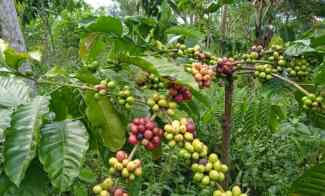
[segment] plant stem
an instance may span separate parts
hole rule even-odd
[[[298,89],[299,90],[306,95],[307,95],[311,94],[305,89],[295,82],[289,79],[283,77],[277,74],[272,74],[272,76],[282,80],[292,85]]]
[[[131,161],[132,160],[134,155],[135,155],[135,153],[137,150],[139,146],[139,144],[138,144],[134,146],[130,154],[129,155],[128,160]]]
[[[227,165],[230,168],[231,161],[230,160],[231,137],[232,111],[232,102],[234,86],[233,76],[229,76],[225,79],[227,80],[225,86],[225,101],[224,99],[225,104],[224,108],[223,135],[223,144],[222,142],[223,156],[222,154],[223,163]],[[223,183],[223,187],[225,188],[228,186],[229,180],[229,173],[228,176],[227,174]]]

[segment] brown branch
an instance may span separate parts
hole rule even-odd
[[[222,150],[223,148],[223,156],[222,154],[223,163],[227,165],[230,169],[231,162],[230,158],[231,140],[231,136],[232,116],[232,102],[234,86],[234,81],[232,76],[229,76],[225,79],[227,80],[225,86],[225,101],[224,99],[225,104],[224,108],[223,137]],[[228,186],[229,182],[229,172],[225,177],[225,179],[223,183],[223,187],[226,188]]]

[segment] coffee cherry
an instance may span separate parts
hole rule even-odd
[[[309,75],[311,71],[311,68],[309,62],[302,56],[300,57],[299,57],[292,59],[288,65],[287,71],[289,76],[298,79],[302,80],[303,79]]]
[[[128,86],[124,86],[123,90],[119,91],[118,96],[118,103],[123,106],[127,109],[131,109],[135,101],[135,99],[131,94],[131,92]]]
[[[225,58],[227,57],[219,59],[217,64],[216,71],[219,75],[223,76],[227,76],[232,75],[236,68],[235,66],[235,62],[233,59],[229,58]]]
[[[192,64],[192,73],[195,79],[199,85],[200,88],[205,88],[210,87],[212,79],[214,78],[215,74],[214,72],[208,65],[199,63],[196,63]]]
[[[128,158],[128,154],[121,150],[116,153],[115,158],[114,157],[109,159],[109,164],[110,166],[109,171],[110,175],[118,175],[129,180],[134,180],[135,176],[139,176],[139,169],[141,169],[141,161],[137,159],[135,160],[129,160]],[[112,184],[112,180],[108,178],[102,184],[106,186],[104,187],[111,187],[113,183]]]
[[[273,69],[272,70],[272,65],[266,64],[262,65],[256,65],[256,67],[255,76],[259,78],[263,81],[266,81],[272,79],[272,74],[277,72],[277,70]]]
[[[147,79],[143,82],[139,84],[141,85],[145,88],[151,89],[154,90],[159,90],[165,87],[165,83],[157,76],[153,74],[146,73],[145,75],[145,79]]]
[[[102,187],[99,185],[97,185],[93,187],[93,191],[95,194],[99,194],[102,190]]]
[[[187,88],[178,84],[174,83],[171,83],[169,87],[169,96],[175,101],[179,103],[180,102],[187,101],[192,99],[192,95],[191,91]]]
[[[147,100],[148,107],[149,106],[150,106],[152,111],[156,113],[162,112],[166,112],[167,114],[172,115],[175,113],[176,105],[176,103],[171,101],[167,99],[167,97],[162,95],[156,94],[155,93],[152,97]]]
[[[106,178],[102,183],[100,186],[103,188],[101,189],[109,190],[113,185],[113,179],[111,178]]]
[[[302,99],[303,103],[303,108],[305,109],[320,110],[324,107],[322,101],[323,103],[323,97],[319,96],[317,96],[314,94],[309,94],[308,96],[304,96]]]
[[[126,160],[127,156],[126,152],[122,151],[118,151],[116,154],[116,159],[120,162],[122,162],[125,158]]]
[[[148,117],[144,117],[140,118],[136,118],[130,123],[129,127],[131,131],[129,137],[128,141],[129,143],[134,145],[140,143],[145,146],[145,148],[149,150],[153,150],[160,146],[161,140],[160,138],[163,136],[163,130],[157,127],[155,122]]]

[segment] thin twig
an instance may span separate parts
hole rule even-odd
[[[283,77],[277,74],[272,74],[272,76],[282,80],[292,85],[298,89],[299,90],[306,95],[310,95],[310,93],[305,89],[295,82],[289,79]]]
[[[130,154],[129,155],[128,160],[131,161],[132,160],[134,155],[135,155],[135,153],[137,150],[139,146],[139,144],[136,144],[133,148]]]

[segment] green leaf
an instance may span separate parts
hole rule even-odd
[[[88,135],[87,130],[81,121],[64,120],[64,121],[51,123],[44,126],[41,131],[41,141],[40,145],[39,154],[40,160],[43,165],[44,169],[48,174],[52,184],[61,191],[66,191],[72,184],[76,177],[78,177],[80,172],[81,167],[86,155],[87,150],[89,146],[88,142],[89,138]]]
[[[27,53],[17,52],[15,49],[11,48],[7,48],[4,52],[5,60],[6,64],[10,67],[17,69],[19,68],[24,61],[28,59],[28,57],[29,57]]]
[[[101,81],[95,77],[88,69],[84,67],[77,71],[77,73],[75,77],[81,81],[82,82],[90,84],[94,84],[94,85],[99,83]]]
[[[325,163],[307,170],[304,174],[293,183],[291,192],[293,195],[300,196],[319,196],[324,195],[325,189]]]
[[[82,168],[80,172],[79,178],[80,180],[85,182],[88,183],[92,184],[96,182],[97,178],[96,174],[89,168],[87,167],[83,168]]]
[[[4,131],[9,127],[10,127],[11,117],[13,110],[0,108],[0,117],[1,115],[0,122],[0,174],[1,174],[3,169],[2,165],[4,160],[3,153],[3,146],[2,144],[4,143],[5,139]],[[1,194],[1,190],[0,192]]]
[[[209,4],[207,10],[208,13],[213,13],[219,10],[222,6],[227,4],[231,4],[235,2],[234,0],[215,0],[215,1]]]
[[[325,66],[321,66],[323,67],[320,67],[314,75],[314,76],[313,80],[315,84],[320,85],[325,85]]]
[[[73,192],[73,196],[88,196],[88,191],[86,185],[79,183],[75,183],[77,184],[74,184],[72,192]]]
[[[179,26],[175,26],[168,28],[165,32],[168,34],[182,35],[186,37],[192,37],[190,38],[200,39],[203,35],[198,29],[192,26],[181,25]]]
[[[26,177],[22,182],[20,187],[16,187],[8,178],[8,177],[4,175],[0,176],[0,196],[47,196],[49,195],[48,190],[48,185],[49,181],[46,175],[40,167],[38,163],[37,162],[33,162],[32,166],[29,168],[27,172]],[[3,187],[5,189],[1,189]]]
[[[61,76],[59,77],[63,77],[67,76],[68,73],[67,72],[64,68],[64,67],[56,65],[50,69],[45,75],[45,76],[50,78]]]
[[[10,109],[6,109],[0,108],[0,117],[1,115],[0,122],[0,143],[2,143],[4,138],[3,131],[4,133],[4,130],[8,128],[9,126],[10,128],[11,116],[11,115],[13,111]]]
[[[5,160],[4,165],[5,171],[10,180],[15,184],[19,186],[25,175],[30,163],[36,155],[36,151],[39,140],[39,133],[42,121],[43,115],[47,113],[48,109],[49,101],[47,97],[38,96],[31,101],[33,102],[21,106],[17,108],[12,117],[11,127],[5,131],[5,135],[4,156]]]
[[[86,22],[86,23],[81,24],[80,26],[85,28],[88,31],[93,32],[97,32],[110,33],[119,36],[121,36],[123,32],[123,27],[121,21],[117,18],[109,16],[102,16],[95,18]]]
[[[158,71],[159,75],[163,77],[171,77],[175,79],[184,85],[187,85],[195,89],[198,89],[198,86],[194,78],[190,73],[186,72],[182,66],[179,66],[174,62],[169,61],[167,58],[159,58],[153,57],[149,56],[151,57],[146,57],[147,62],[148,61],[155,66]]]
[[[285,50],[285,54],[288,56],[299,56],[304,54],[307,53],[315,52],[316,50],[311,47],[310,44],[310,40],[297,40],[290,46]]]
[[[118,113],[117,113],[108,97],[103,96],[96,100],[93,93],[87,92],[84,97],[87,106],[86,113],[89,120],[94,128],[100,128],[100,135],[103,142],[105,146],[109,148],[112,151],[116,151],[122,147],[125,143],[126,138],[125,137],[125,130],[126,126],[123,123]]]
[[[85,62],[90,62],[96,60],[100,53],[104,51],[105,45],[102,35],[99,33],[90,33],[80,40],[80,47],[79,52],[81,59]]]
[[[124,58],[123,63],[126,63],[135,65],[150,73],[152,73],[156,75],[158,75],[158,72],[156,68],[153,64],[146,60],[140,57],[136,57],[130,56],[131,57]]]
[[[0,106],[7,107],[12,107],[27,103],[30,99],[31,89],[22,80],[14,78],[4,77],[0,77]]]

